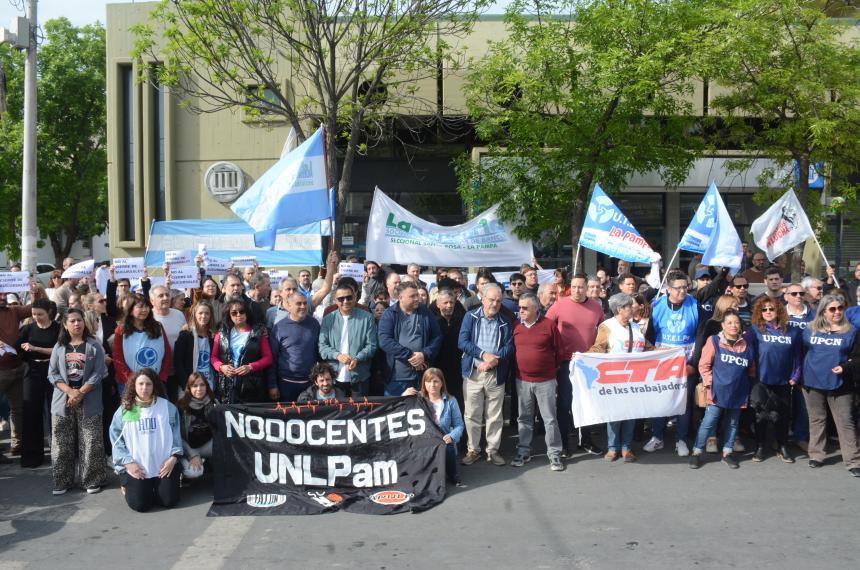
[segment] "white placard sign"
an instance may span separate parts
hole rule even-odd
[[[164,261],[172,267],[187,266],[191,266],[195,265],[195,252],[192,250],[169,250],[164,252]]]
[[[113,260],[114,270],[115,279],[138,279],[144,276],[144,257],[130,257],[128,258],[116,258]]]
[[[205,264],[206,271],[208,275],[218,276],[225,275],[229,268],[230,264],[229,260],[216,257],[207,257]]]
[[[339,264],[338,271],[341,277],[351,277],[360,283],[363,281],[364,275],[364,268],[363,264],[359,263],[340,262]]]
[[[171,289],[199,288],[200,282],[200,277],[198,268],[195,266],[182,266],[178,267],[170,267],[170,279]]]
[[[29,290],[29,277],[30,279],[29,272],[19,271],[17,272],[0,272],[0,293],[15,293],[27,291]]]
[[[94,270],[94,260],[91,259],[74,264],[64,271],[61,277],[63,279],[71,279],[87,277],[91,276]]]
[[[256,256],[235,256],[230,258],[230,261],[233,263],[234,267],[251,267],[257,265],[257,260]]]
[[[290,277],[289,271],[285,270],[271,270],[265,273],[269,276],[271,288],[274,289],[279,288],[281,281],[286,278]]]

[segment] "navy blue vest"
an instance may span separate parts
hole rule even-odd
[[[744,351],[739,353],[734,352],[724,349],[720,346],[718,334],[710,338],[715,350],[712,368],[712,400],[718,407],[726,409],[739,409],[747,403],[750,391],[750,386],[748,370],[754,356],[754,350],[748,342]]]
[[[807,387],[825,390],[837,390],[843,386],[843,380],[842,375],[833,374],[832,369],[847,360],[854,342],[857,330],[852,326],[848,332],[840,333],[825,332],[814,333],[809,329],[803,330],[803,343],[805,351],[803,370],[803,384]]]
[[[761,332],[758,327],[752,327],[750,336],[755,343],[758,381],[763,384],[770,385],[787,385],[794,370],[794,365],[799,352],[801,350],[802,336],[801,329],[788,327],[785,333],[774,331]]]

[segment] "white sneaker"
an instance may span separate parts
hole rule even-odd
[[[689,456],[690,452],[688,446],[683,440],[679,440],[676,444],[676,452],[679,457],[685,457]]]
[[[717,437],[709,437],[707,440],[705,452],[709,453],[718,453]]]
[[[663,449],[664,445],[663,441],[655,437],[651,437],[651,438],[643,447],[643,451],[650,453],[658,450]]]
[[[744,446],[739,438],[736,438],[734,442],[733,448],[733,452],[738,453],[746,452],[745,451],[745,446]]]

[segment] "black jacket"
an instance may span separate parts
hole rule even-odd
[[[197,370],[197,363],[193,362],[194,346],[194,336],[191,330],[181,330],[174,345],[173,360],[174,371],[180,387],[184,389],[185,385],[190,374]],[[214,338],[210,337],[209,341],[210,355],[213,348]]]

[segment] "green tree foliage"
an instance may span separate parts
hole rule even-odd
[[[103,232],[107,222],[106,169],[105,52],[105,30],[98,24],[75,28],[65,17],[44,23],[45,40],[38,51],[37,120],[37,224],[42,238],[50,242],[57,264],[69,254],[74,242]],[[3,154],[0,176],[3,207],[0,217],[0,245],[13,257],[20,254],[21,176],[23,98],[23,57],[4,46],[1,54],[7,81],[7,110],[0,122],[0,150]]]
[[[198,113],[242,108],[247,113],[281,118],[293,127],[302,141],[321,123],[326,126],[330,184],[338,186],[337,226],[342,223],[355,156],[370,142],[386,136],[384,118],[407,108],[410,114],[436,114],[436,101],[423,101],[416,90],[417,80],[435,76],[439,63],[456,61],[446,40],[466,33],[488,0],[415,0],[407,3],[388,0],[335,0],[331,2],[299,0],[163,0],[151,14],[150,22],[132,29],[137,36],[136,55],[162,64],[157,66],[159,81],[181,95],[186,107]],[[344,150],[338,151],[337,139],[344,144]]]
[[[474,65],[466,86],[468,106],[480,138],[489,142],[491,156],[478,165],[465,158],[458,162],[462,196],[470,203],[481,205],[500,203],[503,217],[514,221],[518,235],[534,239],[558,239],[576,244],[591,189],[596,181],[607,191],[618,190],[632,173],[658,170],[669,186],[684,179],[702,143],[695,133],[696,123],[690,103],[696,64],[692,48],[707,30],[705,2],[686,0],[587,0],[516,0],[505,14],[507,37],[490,43],[488,54]]]
[[[849,196],[848,207],[856,207],[856,192],[847,179],[857,172],[857,158],[860,154],[860,49],[852,26],[855,21],[838,17],[855,12],[851,2],[832,0],[814,2],[806,0],[733,0],[720,2],[713,15],[721,31],[703,39],[704,73],[719,84],[729,86],[728,91],[714,98],[713,105],[716,113],[725,117],[727,142],[754,155],[770,157],[782,167],[765,173],[764,178],[775,178],[789,187],[795,184],[791,171],[795,160],[804,174],[811,164],[823,163],[833,191]],[[807,177],[801,176],[797,187],[799,199],[813,218],[820,214],[815,194],[810,195]],[[783,192],[761,190],[757,198],[761,203],[770,203]],[[736,166],[743,169],[746,165],[743,161]]]

